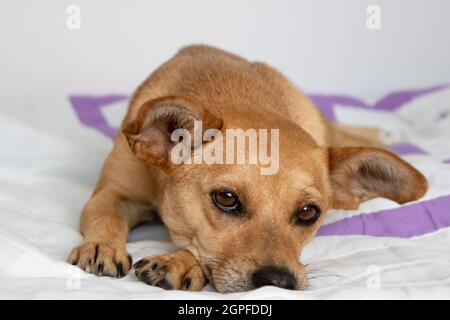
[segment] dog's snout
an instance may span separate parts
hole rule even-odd
[[[258,269],[252,274],[252,278],[253,286],[257,288],[264,286],[275,286],[287,289],[296,289],[296,280],[294,276],[288,269],[270,266],[266,266]]]

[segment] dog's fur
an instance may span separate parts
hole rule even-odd
[[[378,197],[385,197],[401,203],[419,199],[427,191],[427,182],[423,175],[410,165],[390,152],[374,146],[379,143],[377,129],[346,127],[330,124],[308,98],[301,93],[280,73],[263,63],[252,63],[235,55],[207,46],[191,46],[183,49],[151,75],[136,91],[131,99],[128,112],[116,137],[113,149],[105,163],[98,183],[82,214],[80,227],[85,240],[70,253],[69,262],[97,275],[121,277],[132,268],[132,260],[125,248],[130,228],[158,213],[167,227],[174,243],[180,250],[173,253],[145,258],[135,264],[136,275],[147,283],[170,289],[201,290],[208,280],[221,292],[249,290],[255,287],[252,274],[264,265],[288,271],[295,280],[294,288],[305,289],[305,267],[298,261],[301,250],[316,232],[329,208],[355,209],[363,201]],[[168,156],[171,149],[170,133],[177,127],[192,128],[193,120],[203,120],[203,129],[250,128],[280,128],[280,166],[277,175],[260,175],[259,165],[240,165],[172,164]],[[213,205],[210,195],[211,190],[224,188],[236,192],[245,208],[245,214],[240,217],[224,214]],[[292,218],[298,208],[312,201],[318,206],[322,213],[318,221],[310,227],[294,225]]]

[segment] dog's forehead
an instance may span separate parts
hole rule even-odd
[[[204,171],[200,183],[204,185],[205,191],[216,188],[221,189],[221,188],[233,190],[244,196],[261,199],[274,196],[278,198],[294,197],[296,195],[305,194],[320,197],[320,180],[314,170],[304,169],[300,166],[293,167],[281,166],[278,172],[273,175],[262,175],[258,165],[234,165],[224,165],[211,167]]]

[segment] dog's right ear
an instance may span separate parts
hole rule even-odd
[[[334,195],[334,202],[332,207],[338,209],[356,209],[361,202],[378,197],[384,197],[402,204],[411,201],[417,200],[425,195],[428,187],[427,179],[414,167],[393,153],[383,149],[374,147],[345,147],[341,148],[329,148],[329,156],[330,180]]]
[[[130,122],[122,131],[125,135],[132,151],[136,157],[149,163],[165,167],[169,164],[170,158],[170,151],[175,144],[171,139],[171,135],[174,130],[182,128],[187,130],[192,131],[194,126],[194,121],[202,121],[202,125],[203,131],[211,128],[220,129],[223,124],[222,120],[214,116],[196,102],[183,97],[173,96],[169,96],[147,101],[141,106],[138,112],[136,119]]]

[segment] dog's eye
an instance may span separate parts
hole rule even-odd
[[[294,222],[299,225],[310,226],[316,222],[320,216],[321,212],[318,206],[314,204],[309,204],[304,206],[297,211],[294,216]]]
[[[240,202],[238,198],[233,192],[229,191],[213,191],[212,193],[211,191],[211,196],[212,200],[216,207],[225,212],[228,213],[238,214],[241,213],[241,206]]]

